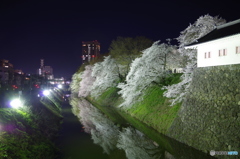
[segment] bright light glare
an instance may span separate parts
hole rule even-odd
[[[23,105],[20,99],[15,99],[10,102],[11,107],[16,108],[16,109],[23,106]]]
[[[50,91],[48,90],[44,90],[43,93],[43,95],[48,96],[50,93]]]
[[[62,87],[63,86],[59,84],[58,87],[59,88],[61,89]]]

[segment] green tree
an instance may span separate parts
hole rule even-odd
[[[129,71],[131,62],[142,54],[141,51],[142,51],[148,48],[152,45],[153,41],[145,37],[141,36],[138,36],[134,38],[128,37],[117,37],[117,39],[112,41],[112,42],[109,48],[109,52],[112,57],[115,58],[116,61],[120,70],[121,75],[124,77],[126,77],[126,76]]]

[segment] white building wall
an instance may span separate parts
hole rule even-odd
[[[239,46],[240,48],[240,34],[236,34],[238,35],[235,35],[219,39],[207,42],[193,46],[187,47],[188,48],[197,48],[197,67],[217,66],[220,65],[240,64],[240,53],[237,54],[236,51],[236,47]],[[226,56],[219,56],[219,50],[221,49],[225,49],[228,51],[227,52]],[[208,58],[208,52],[210,52],[210,58]],[[205,53],[207,53],[207,58],[205,58]]]
[[[173,68],[171,69],[172,73],[183,73],[183,68]]]

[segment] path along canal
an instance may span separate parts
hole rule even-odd
[[[85,102],[84,106],[80,108],[82,112],[83,122],[85,129],[88,129],[88,133],[84,132],[84,129],[77,117],[73,115],[70,104],[63,104],[62,109],[63,121],[58,139],[57,144],[60,149],[59,159],[123,159],[127,158],[134,159],[197,159],[211,159],[215,158],[186,145],[176,141],[161,134],[135,119],[129,119],[125,113],[116,114],[116,111],[106,107],[106,111],[111,112],[116,116],[123,118],[119,123],[113,122],[101,112],[90,104]],[[126,123],[122,123],[124,119]]]

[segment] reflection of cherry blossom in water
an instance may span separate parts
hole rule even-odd
[[[79,105],[80,109],[81,110],[79,115],[81,119],[82,120],[80,120],[84,127],[85,132],[90,133],[95,144],[96,144],[100,145],[103,149],[105,153],[110,154],[111,150],[115,149],[117,143],[119,131],[117,126],[110,120],[104,116],[101,112],[86,101],[85,100],[81,100]]]
[[[147,138],[144,134],[137,130],[131,127],[126,128],[121,131],[119,129],[116,125],[97,109],[89,103],[86,100],[82,99],[79,104],[80,112],[79,116],[80,120],[84,127],[85,132],[90,133],[95,144],[100,145],[103,149],[105,153],[110,154],[116,147],[125,151],[127,158],[136,158],[153,159],[161,157],[160,151],[157,144]]]
[[[154,142],[147,138],[144,134],[137,130],[131,127],[127,127],[129,128],[122,129],[124,130],[120,133],[118,142],[117,147],[120,149],[126,150],[125,151],[127,158],[132,159],[144,158],[145,159],[156,159],[160,158],[162,154],[159,149],[157,145],[154,144]]]

